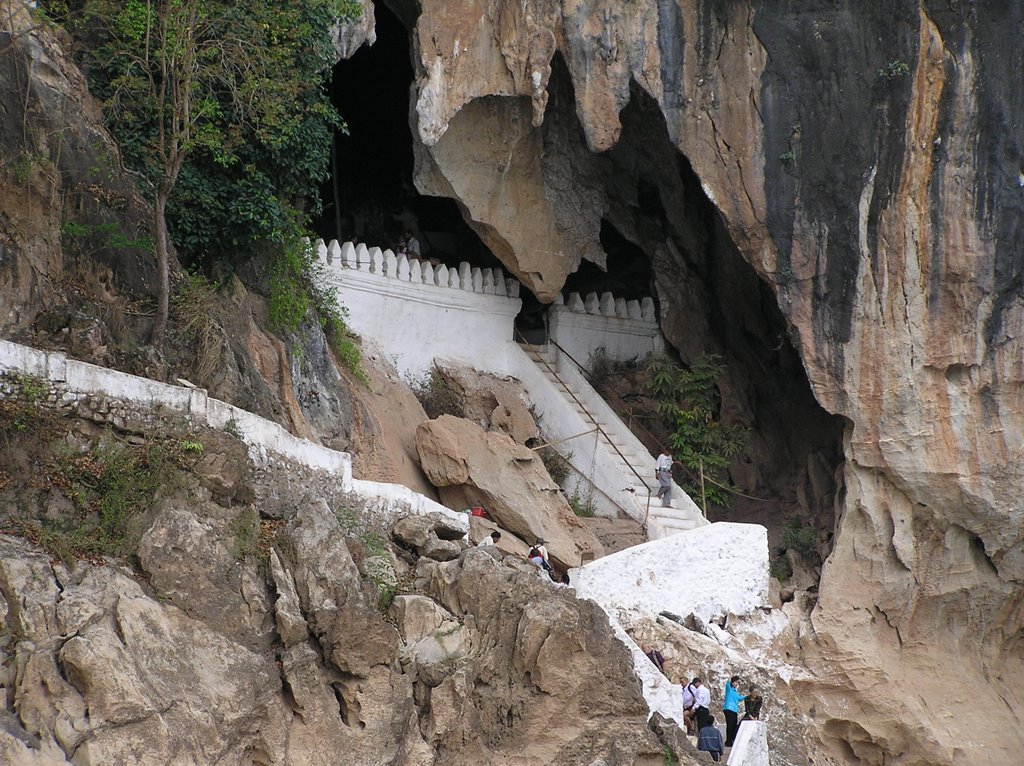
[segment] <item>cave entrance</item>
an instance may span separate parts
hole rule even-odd
[[[323,212],[314,222],[315,232],[325,240],[347,241],[355,237],[368,245],[395,248],[406,230],[418,238],[424,257],[435,258],[450,265],[465,261],[480,267],[499,265],[497,260],[464,220],[454,200],[418,194],[413,182],[414,157],[410,102],[414,77],[408,28],[385,2],[374,1],[376,41],[372,46],[364,45],[349,58],[336,63],[330,88],[332,102],[347,123],[348,131],[335,134],[331,178],[322,186]],[[393,6],[409,24],[415,24],[415,11],[400,4]]]
[[[673,142],[660,104],[634,83],[628,105],[619,113],[622,129],[617,145],[600,155],[587,154],[571,78],[559,56],[554,58],[545,123],[545,157],[585,157],[582,171],[578,160],[561,185],[570,187],[582,178],[601,179],[604,206],[599,239],[607,260],[603,267],[585,260],[567,279],[563,292],[608,293],[628,299],[650,296],[656,300],[661,330],[673,354],[687,367],[708,353],[718,356],[724,370],[718,381],[721,423],[748,428],[749,439],[728,467],[729,481],[743,490],[724,507],[709,507],[710,519],[763,523],[768,529],[774,551],[787,544],[794,525],[815,528],[817,541],[827,542],[832,534],[834,497],[841,488],[837,468],[841,465],[843,422],[817,405],[798,353],[790,343],[787,324],[771,288],[742,257],[717,208],[708,197],[692,165]],[[645,427],[660,418],[645,389],[642,375],[625,370],[601,392],[625,420],[635,424],[638,412]],[[668,425],[652,436],[633,429],[653,454],[668,440]],[[564,167],[548,166],[551,174],[565,173]]]

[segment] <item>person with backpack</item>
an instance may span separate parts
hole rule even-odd
[[[711,696],[708,687],[702,683],[701,679],[697,678],[692,682],[695,689],[695,698],[694,715],[697,723],[698,731],[708,725],[708,720],[712,718],[710,711]]]
[[[545,546],[546,541],[541,538],[537,538],[532,550],[536,550],[541,558],[541,562],[540,566],[550,575],[553,571],[553,568],[549,561],[549,558],[547,550]]]
[[[726,720],[726,733],[725,746],[732,748],[739,726],[739,702],[746,699],[746,695],[740,695],[737,689],[740,679],[739,675],[735,675],[726,683],[723,704],[723,710]]]
[[[694,678],[689,684],[684,685],[683,692],[684,722],[687,735],[693,736],[697,734],[697,728],[695,720],[696,702],[696,690],[695,685],[700,683],[700,678]]]

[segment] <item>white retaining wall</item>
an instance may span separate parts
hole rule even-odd
[[[346,322],[367,344],[394,361],[401,372],[407,375],[418,376],[429,370],[435,359],[450,359],[484,371],[508,375],[508,344],[513,341],[515,319],[521,308],[518,281],[506,277],[501,269],[480,269],[463,262],[456,268],[415,260],[376,248],[333,241],[327,245],[317,242],[318,255],[325,265],[328,282],[337,290],[340,302],[347,310]]]
[[[548,333],[550,338],[557,343],[583,366],[590,368],[594,355],[600,352],[608,359],[622,362],[646,358],[655,353],[664,353],[665,343],[658,324],[653,300],[648,296],[641,301],[616,299],[612,293],[607,292],[598,297],[597,293],[589,293],[584,300],[578,293],[572,293],[563,301],[561,294],[548,311]]]
[[[718,522],[688,532],[663,538],[621,551],[570,571],[571,582],[580,597],[593,599],[613,616],[619,609],[633,610],[654,616],[665,610],[685,618],[692,614],[706,623],[717,617],[729,614],[743,615],[768,604],[769,560],[766,529],[762,525]]]
[[[193,428],[210,427],[223,430],[228,428],[248,445],[250,457],[259,468],[275,458],[283,458],[307,467],[334,475],[343,491],[356,493],[381,520],[394,519],[403,514],[441,513],[468,529],[468,518],[400,485],[358,480],[352,478],[351,456],[294,436],[277,424],[222,401],[208,397],[207,390],[166,384],[67,358],[63,353],[42,351],[0,339],[0,374],[28,375],[48,381],[47,403],[59,407],[73,407],[83,397],[101,397],[111,425],[121,427],[135,415],[144,419],[172,415],[186,420]]]

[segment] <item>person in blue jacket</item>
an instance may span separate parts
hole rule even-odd
[[[736,687],[740,684],[740,677],[735,674],[726,684],[723,706],[723,710],[726,720],[726,734],[725,747],[732,747],[738,730],[739,722],[739,702],[746,699],[746,695],[740,695]]]

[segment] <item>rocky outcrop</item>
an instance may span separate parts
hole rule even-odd
[[[612,766],[657,766],[663,762],[662,742],[646,727],[646,709],[630,660],[598,606],[545,579],[521,557],[466,546],[461,528],[440,515],[415,516],[381,529],[346,496],[293,466],[248,457],[227,434],[201,433],[189,459],[179,458],[148,509],[133,511],[126,524],[144,524],[129,565],[97,556],[64,565],[26,540],[0,534],[0,762],[25,765],[210,763],[291,766],[566,763],[584,766],[599,760]],[[52,546],[69,530],[72,488],[49,449],[84,450],[77,464],[100,476],[104,452],[87,452],[88,443],[104,435],[80,421],[60,424],[56,418],[32,420],[38,430],[23,472],[0,475],[0,508],[5,509],[5,528],[23,530]],[[57,477],[42,494],[37,488],[47,474]]]
[[[438,487],[445,504],[455,509],[482,505],[498,524],[531,545],[537,537],[545,539],[551,558],[563,569],[580,565],[582,554],[603,555],[603,550],[597,539],[574,514],[535,453],[500,432],[487,432],[470,421],[446,415],[422,424],[417,433],[417,447],[423,469],[433,484]]]
[[[724,275],[712,259],[733,247],[768,285],[817,400],[846,423],[845,460],[832,553],[823,570],[818,603],[799,644],[817,679],[801,685],[801,703],[817,717],[810,735],[832,758],[848,762],[955,763],[964,754],[1010,762],[1022,746],[1019,594],[1024,577],[1024,542],[1015,501],[1024,491],[1019,445],[1024,438],[1024,350],[1013,328],[1022,322],[1020,202],[1023,97],[1013,85],[1021,60],[1020,11],[1003,7],[956,9],[929,0],[874,7],[849,3],[781,9],[758,3],[684,3],[476,2],[460,7],[458,19],[440,0],[425,2],[414,33],[421,187],[459,197],[471,223],[510,270],[547,301],[577,262],[597,250],[597,227],[558,227],[561,215],[585,222],[604,216],[652,256],[663,314],[714,315],[718,308],[686,309],[709,296],[678,274]],[[592,184],[627,139],[629,109],[647,102],[648,126],[661,124],[671,150],[659,164],[620,165],[617,188]],[[932,704],[905,706],[878,691],[877,678],[971,710],[951,722]],[[676,327],[673,342],[684,349],[705,335]],[[526,210],[548,244],[540,248],[521,224]],[[557,121],[562,94],[579,123]],[[558,69],[564,65],[570,89],[558,86]],[[569,201],[561,189],[587,188]],[[455,157],[479,157],[482,162],[461,164]],[[487,188],[483,176],[503,179]]]

